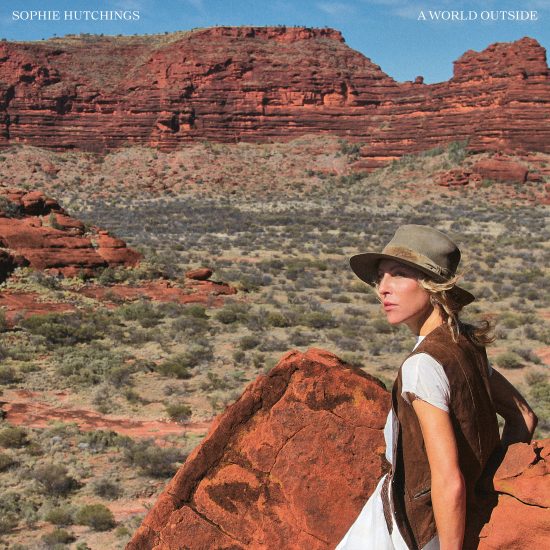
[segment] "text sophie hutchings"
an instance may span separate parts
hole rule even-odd
[[[14,10],[12,13],[12,21],[93,21],[136,21],[140,19],[140,10]]]

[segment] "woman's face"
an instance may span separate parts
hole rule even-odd
[[[414,333],[419,334],[420,329],[434,309],[430,301],[428,292],[419,285],[418,280],[423,276],[422,272],[393,260],[383,260],[379,262],[378,275],[378,291],[388,322],[393,325],[403,323],[409,327]]]

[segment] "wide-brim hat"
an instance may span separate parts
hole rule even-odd
[[[381,260],[388,259],[397,261],[425,273],[431,279],[437,282],[446,282],[455,275],[461,256],[459,248],[450,238],[440,231],[428,226],[408,224],[398,228],[390,241],[380,253],[364,253],[352,256],[350,260],[350,265],[355,274],[362,280],[372,286],[376,284],[378,276],[378,265]],[[475,296],[466,290],[455,285],[449,292],[456,301],[463,305],[467,305],[475,300]]]

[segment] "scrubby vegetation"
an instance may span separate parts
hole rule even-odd
[[[73,213],[88,223],[104,227],[145,253],[145,261],[136,269],[105,269],[99,276],[100,283],[134,285],[161,277],[179,285],[185,270],[203,265],[214,269],[212,279],[232,284],[240,293],[224,299],[224,306],[158,303],[143,298],[130,303],[111,297],[112,308],[70,292],[84,283],[81,279],[63,280],[22,269],[5,287],[26,290],[78,305],[78,312],[19,319],[14,330],[7,330],[4,318],[0,319],[0,389],[12,396],[19,390],[47,393],[51,406],[64,393],[69,407],[132,418],[172,420],[181,424],[181,436],[166,440],[133,439],[108,431],[82,431],[68,424],[39,429],[16,427],[0,420],[0,536],[32,548],[31,539],[20,534],[26,530],[46,546],[90,545],[93,537],[110,535],[113,548],[122,548],[139,520],[114,521],[106,510],[126,499],[147,499],[157,494],[200,438],[183,434],[191,423],[207,421],[235,400],[250,381],[274,366],[284,352],[292,348],[323,347],[389,383],[414,340],[406,329],[388,326],[372,291],[353,276],[347,258],[358,251],[383,247],[399,223],[431,223],[457,238],[465,252],[464,286],[479,297],[468,309],[467,319],[486,313],[496,320],[497,341],[489,349],[490,362],[516,384],[533,405],[540,418],[537,437],[550,434],[548,366],[550,291],[547,210],[533,199],[538,190],[534,182],[521,188],[493,182],[478,188],[443,189],[434,184],[434,173],[471,162],[466,144],[458,143],[405,158],[369,175],[350,170],[360,151],[360,145],[338,140],[312,141],[305,139],[282,145],[199,145],[171,154],[131,148],[108,155],[99,167],[88,158],[50,153],[52,162],[64,165],[55,182],[44,176],[42,184]],[[65,171],[80,174],[83,183],[76,188],[63,179]],[[157,173],[138,187],[134,173]],[[18,185],[16,170],[10,184]]]

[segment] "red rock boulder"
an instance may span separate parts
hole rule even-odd
[[[527,167],[506,157],[495,156],[495,157],[477,162],[473,167],[473,171],[477,172],[483,178],[501,182],[518,183],[525,183],[528,173]]]
[[[196,269],[190,270],[185,273],[185,277],[190,279],[199,280],[206,280],[210,278],[212,274],[212,270],[208,268],[198,268]]]
[[[498,500],[496,507],[492,511],[490,520],[483,528],[480,534],[479,550],[508,549],[546,548],[550,539],[550,438],[528,444],[516,444],[510,447],[504,460],[494,476],[494,485]]]
[[[390,403],[389,394],[377,380],[358,369],[345,364],[331,353],[316,348],[304,353],[293,351],[287,353],[275,368],[249,385],[241,397],[217,419],[203,443],[192,453],[162,494],[128,545],[128,550],[163,549],[295,549],[326,550],[333,548],[343,535],[374,488],[384,469],[384,446],[382,430]]]

